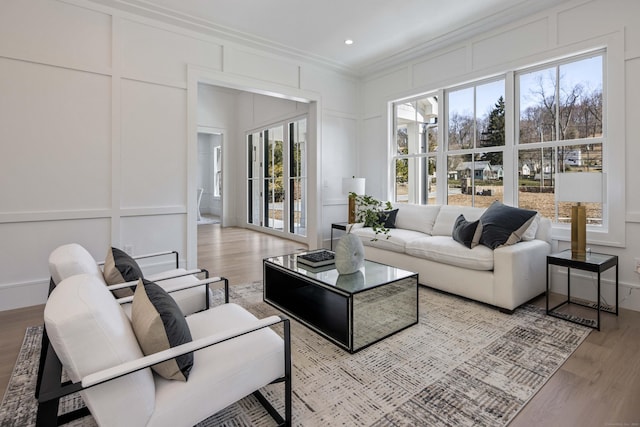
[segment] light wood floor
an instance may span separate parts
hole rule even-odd
[[[526,406],[510,425],[515,427],[529,426],[640,426],[640,313],[622,309],[619,317],[607,314],[602,314],[602,331],[593,331],[581,346]],[[198,228],[199,267],[208,269],[212,275],[223,275],[230,279],[232,285],[262,280],[262,258],[297,251],[305,248],[302,244],[259,233],[237,228],[222,228],[218,225],[203,225]],[[42,324],[42,305],[28,308],[0,312],[0,349],[0,390],[5,390],[27,326]],[[543,306],[545,298],[540,298],[535,302]]]

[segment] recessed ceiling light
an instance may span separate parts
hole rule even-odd
[[[351,45],[355,42],[351,39],[347,39],[343,42],[347,45]]]

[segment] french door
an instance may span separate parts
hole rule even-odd
[[[307,159],[306,152],[307,118],[299,119],[275,124],[247,135],[248,185],[248,223],[253,225],[302,236],[306,236],[306,207]]]

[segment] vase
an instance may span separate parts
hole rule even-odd
[[[335,265],[339,274],[350,274],[359,270],[364,265],[364,248],[362,242],[358,236],[348,233],[341,237],[336,247],[335,254]]]

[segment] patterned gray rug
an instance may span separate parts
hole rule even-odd
[[[420,287],[420,323],[355,354],[347,353],[296,322],[292,322],[293,401],[294,424],[302,426],[348,425],[353,426],[425,425],[434,426],[503,426],[509,423],[589,334],[591,329],[546,316],[542,309],[532,306],[521,307],[511,316],[479,304]],[[33,394],[39,354],[41,327],[27,328],[25,339],[0,410],[0,426],[30,426],[34,424],[36,403]],[[203,422],[200,426],[270,426],[275,424],[253,397],[248,397]],[[275,313],[275,309],[262,302],[262,286],[258,283],[231,287],[231,300],[242,305],[260,317]],[[282,385],[272,385],[263,390],[268,399],[276,401],[282,407]],[[83,404],[79,397],[61,404],[63,412]],[[72,425],[79,426],[96,425],[90,416]]]

